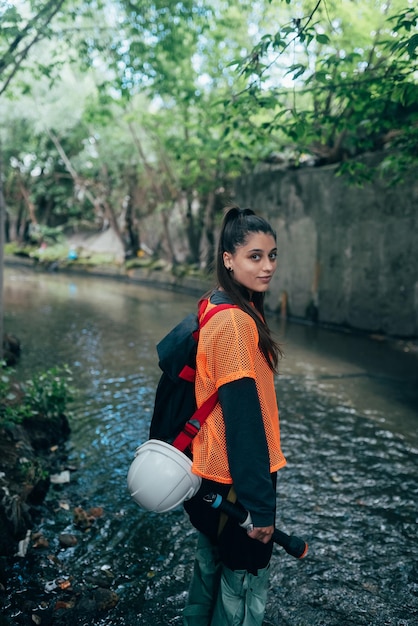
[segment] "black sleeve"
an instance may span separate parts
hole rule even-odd
[[[274,524],[276,497],[270,474],[269,455],[258,395],[255,380],[251,378],[244,378],[224,385],[219,388],[219,398],[223,413],[225,423],[228,459],[233,482],[238,499],[241,503],[251,514],[254,526],[263,527]]]

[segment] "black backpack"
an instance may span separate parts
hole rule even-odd
[[[198,410],[196,406],[194,387],[197,345],[200,328],[205,325],[214,314],[221,310],[229,308],[238,308],[234,304],[226,302],[217,305],[213,308],[198,322],[209,300],[204,299],[199,302],[198,313],[189,315],[176,326],[157,344],[157,349],[159,360],[159,366],[163,373],[160,378],[156,392],[153,415],[151,421],[149,435],[150,439],[159,439],[167,442],[182,451],[186,450],[194,437],[199,431],[202,424],[216,405],[218,398],[217,392],[208,398]]]

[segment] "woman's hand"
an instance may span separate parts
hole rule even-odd
[[[248,536],[252,538],[260,541],[266,545],[271,539],[274,531],[274,525],[266,527],[254,527],[249,533],[248,531]]]

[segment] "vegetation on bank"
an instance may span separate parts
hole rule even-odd
[[[3,362],[3,368],[0,372],[0,429],[9,427],[16,424],[27,424],[40,418],[44,420],[52,420],[67,414],[68,407],[74,398],[74,391],[71,385],[71,370],[66,366],[52,368],[44,372],[34,374],[32,378],[20,383],[14,379],[14,369],[6,368]]]
[[[73,399],[74,394],[71,384],[71,371],[65,366],[52,368],[44,372],[34,374],[29,380],[17,382],[14,370],[7,368],[3,361],[0,371],[0,556],[16,554],[18,543],[23,541],[32,527],[36,508],[44,499],[48,491],[51,475],[61,471],[65,458],[65,450],[62,446],[70,434],[68,408]]]
[[[82,247],[74,248],[64,240],[59,243],[52,242],[42,248],[36,243],[21,244],[14,242],[4,245],[5,256],[10,258],[17,257],[31,259],[35,265],[47,269],[71,269],[78,270],[99,268],[117,268],[128,273],[132,270],[139,269],[147,270],[148,272],[163,271],[175,278],[191,277],[207,281],[209,273],[207,269],[191,263],[179,263],[173,264],[164,259],[141,253],[135,256],[121,259],[111,251],[107,252],[95,252]]]
[[[30,242],[21,245],[17,242],[13,242],[6,245],[4,250],[6,255],[11,257],[16,256],[30,259],[41,266],[51,267],[54,263],[61,267],[67,266],[82,267],[90,266],[113,265],[117,264],[115,256],[112,252],[105,253],[91,252],[80,250],[74,251],[66,242],[56,243],[52,243],[42,248],[37,245]],[[139,260],[131,262],[134,266],[149,266],[152,262],[148,260],[142,263]]]

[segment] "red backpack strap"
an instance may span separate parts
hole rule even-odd
[[[182,369],[178,375],[180,379],[181,378],[189,382],[194,382],[195,380],[195,369],[189,365],[185,365]]]
[[[192,439],[196,436],[204,422],[215,407],[218,401],[218,393],[216,390],[195,412],[185,425],[182,430],[172,443],[173,446],[184,452],[190,446]],[[205,325],[214,315],[221,310],[232,308],[238,308],[237,305],[225,303],[214,306],[199,322],[199,330],[194,334],[197,341],[198,333],[201,327]],[[199,320],[208,303],[208,299],[204,299],[199,303],[198,314]]]
[[[225,303],[223,304],[219,304],[215,306],[209,311],[205,314],[199,324],[199,329],[203,327],[215,314],[222,310],[234,308],[239,308],[237,305]]]
[[[185,425],[182,430],[172,443],[174,447],[184,452],[190,445],[194,437],[196,436],[205,420],[215,407],[218,401],[218,393],[216,391],[199,407]]]

